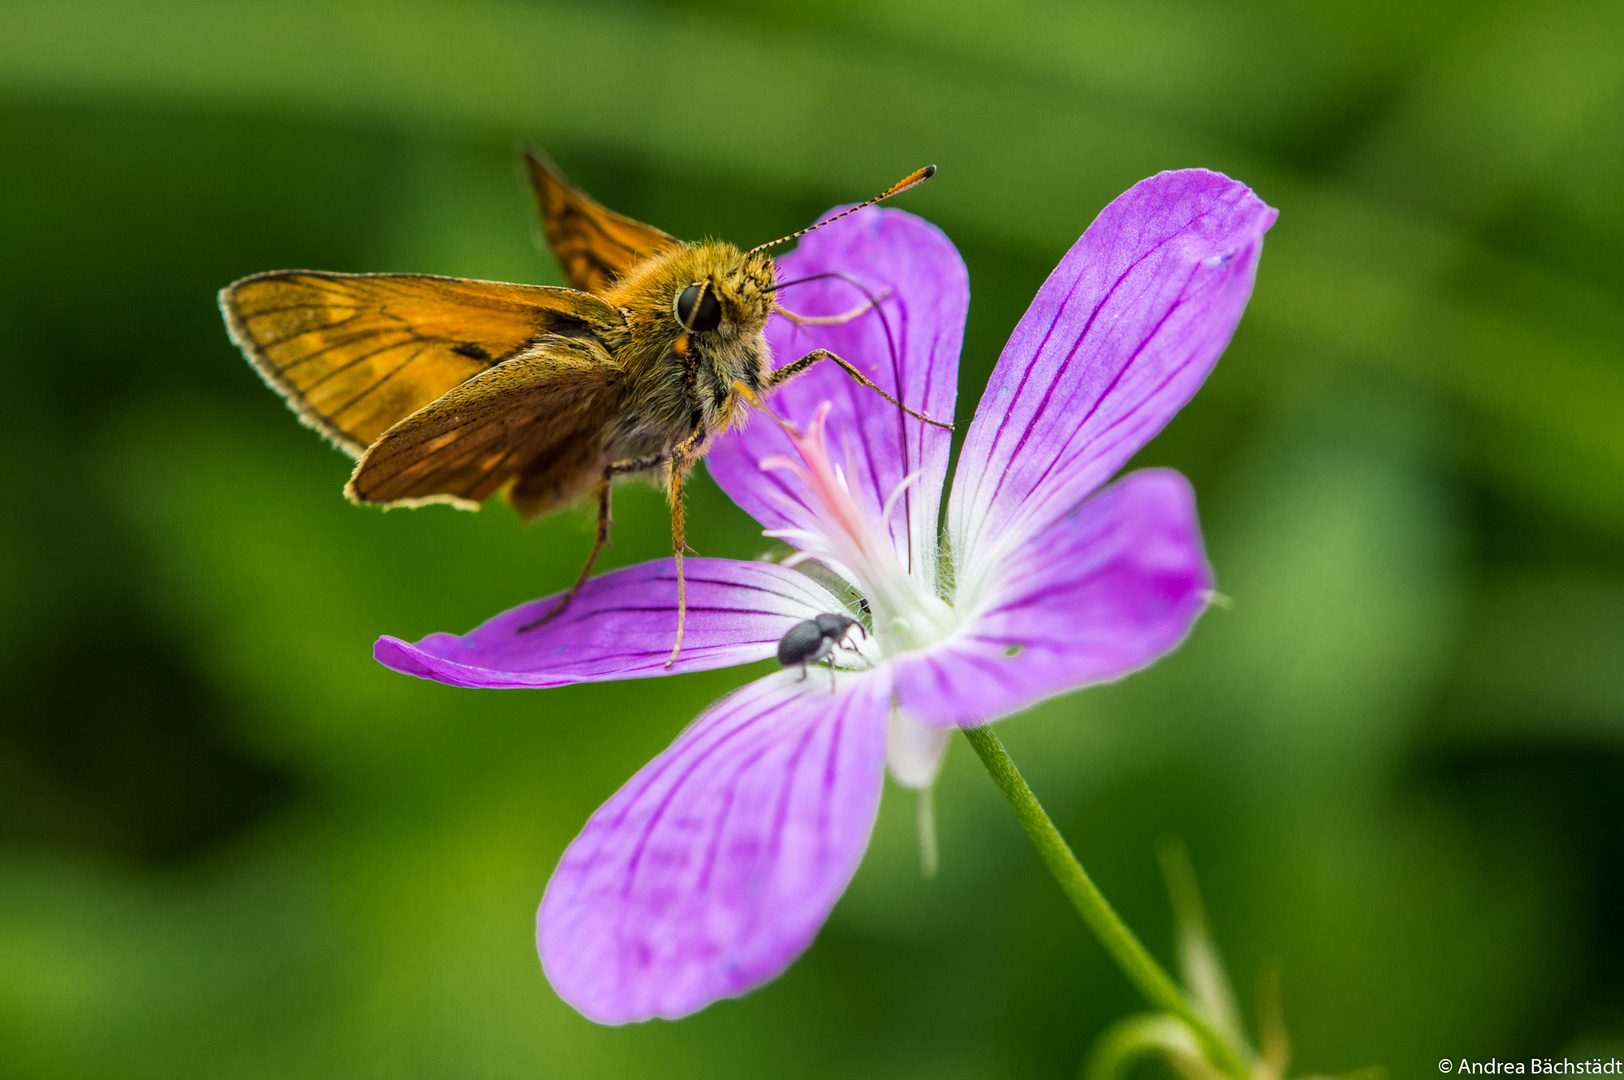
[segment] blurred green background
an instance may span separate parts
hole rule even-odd
[[[14,1078],[325,1077],[1068,1077],[1101,1028],[1139,1003],[1070,911],[967,747],[954,746],[938,794],[942,873],[920,879],[909,793],[891,788],[860,874],[814,947],[777,983],[682,1022],[595,1028],[551,994],[533,952],[533,913],[553,863],[592,809],[747,670],[540,692],[460,691],[391,674],[369,660],[373,637],[459,629],[570,580],[590,539],[583,514],[521,528],[506,509],[375,514],[343,502],[348,461],[298,424],[225,338],[213,294],[234,278],[266,269],[409,270],[547,283],[560,280],[537,235],[515,148],[534,139],[604,203],[682,236],[761,242],[933,160],[941,175],[900,204],[941,224],[966,256],[973,288],[959,415],[969,417],[1005,337],[1052,265],[1109,198],[1155,170],[1204,164],[1243,179],[1280,210],[1245,323],[1207,387],[1142,458],[1192,475],[1229,610],[1209,613],[1181,653],[1124,683],[1049,702],[999,729],[1085,862],[1156,952],[1170,958],[1171,920],[1152,852],[1164,832],[1185,836],[1243,999],[1264,970],[1279,969],[1300,1071],[1386,1063],[1398,1077],[1435,1075],[1438,1058],[1624,1053],[1624,110],[1624,6],[1614,2],[1187,1],[582,4],[305,0],[3,3],[0,20],[0,1074]],[[766,547],[754,524],[702,477],[692,493],[692,545],[703,554],[751,557]],[[633,487],[618,498],[616,565],[661,555],[669,539],[659,494]]]

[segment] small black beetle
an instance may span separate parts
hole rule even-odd
[[[866,629],[857,620],[841,614],[823,614],[792,626],[781,639],[777,649],[777,661],[784,667],[799,665],[802,670],[801,682],[807,677],[808,666],[828,658],[833,686],[833,662],[831,655],[836,645],[858,651],[845,643],[851,628],[856,627],[866,639]]]

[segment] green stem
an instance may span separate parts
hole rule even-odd
[[[1090,878],[1025,781],[992,728],[985,726],[964,731],[1049,869],[1086,924],[1152,1006],[1180,1018],[1197,1035],[1212,1064],[1236,1080],[1248,1080],[1249,1070],[1226,1041],[1192,1008],[1182,991],[1133,934]]]

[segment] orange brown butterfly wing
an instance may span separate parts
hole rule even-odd
[[[531,147],[525,154],[527,171],[555,258],[571,287],[598,294],[638,263],[655,253],[681,246],[680,242],[662,231],[606,209],[570,183],[552,161],[540,151]]]
[[[574,501],[601,480],[606,463],[606,421],[614,415],[624,391],[624,373],[599,343],[588,339],[553,337],[465,382],[388,430],[362,457],[345,491],[356,502],[407,506],[444,501],[470,510],[509,483],[519,481],[508,494],[522,516],[528,519]]]
[[[284,271],[251,276],[221,290],[220,301],[230,333],[266,382],[281,393],[301,419],[357,458],[387,429],[456,386],[516,354],[541,335],[565,329],[598,331],[622,322],[620,312],[596,298],[579,291],[420,275],[388,274],[345,275],[303,271]]]

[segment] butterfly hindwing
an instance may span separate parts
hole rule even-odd
[[[602,478],[605,464],[605,417],[614,413],[624,389],[624,372],[597,341],[583,338],[546,337],[522,354],[470,379],[390,429],[364,453],[345,491],[354,501],[402,506],[444,501],[470,509],[516,479],[508,494],[521,515],[528,519],[574,501]]]
[[[561,331],[602,331],[622,322],[619,311],[581,291],[422,275],[390,274],[349,275],[286,270],[244,278],[223,290],[219,299],[232,336],[268,384],[279,391],[301,418],[357,458],[390,427],[460,384],[514,356],[544,334]]]
[[[553,253],[571,287],[598,294],[646,257],[681,245],[679,241],[660,230],[607,209],[573,186],[546,155],[533,147],[525,153],[526,167]]]

